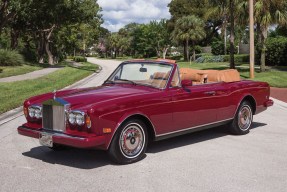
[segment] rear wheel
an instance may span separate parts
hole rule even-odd
[[[233,134],[238,135],[243,135],[249,133],[250,128],[253,120],[253,114],[252,110],[251,105],[248,101],[243,101],[240,105],[234,119],[233,120],[230,125],[230,130]]]
[[[141,160],[144,156],[147,147],[148,139],[147,129],[145,124],[141,121],[137,119],[133,119],[135,120],[130,120],[126,122],[122,125],[120,127],[117,131],[113,139],[108,152],[112,160],[120,164],[127,164],[135,162]]]

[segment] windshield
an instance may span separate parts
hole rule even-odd
[[[107,83],[125,83],[138,84],[155,87],[156,88],[165,88],[172,70],[172,65],[163,64],[151,63],[126,63],[121,65],[117,68],[106,82]]]

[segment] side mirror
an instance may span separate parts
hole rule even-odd
[[[182,80],[181,83],[182,87],[192,86],[192,81],[190,80]]]

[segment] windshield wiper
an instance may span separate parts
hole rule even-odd
[[[123,81],[131,83],[134,85],[136,85],[136,83],[130,80],[126,79],[115,79],[118,81]]]

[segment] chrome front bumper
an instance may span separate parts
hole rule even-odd
[[[44,129],[33,129],[28,127],[22,126],[18,127],[18,133],[22,135],[39,139],[42,133],[43,134],[47,134],[51,135],[53,143],[58,144],[74,147],[79,148],[96,148],[103,149],[105,144],[105,138],[106,137],[102,136],[84,137],[67,135],[67,134],[57,132],[42,130]]]

